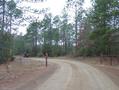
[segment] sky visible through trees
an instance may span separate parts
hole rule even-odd
[[[53,16],[59,15],[63,12],[62,11],[66,4],[66,0],[61,0],[55,1],[57,0],[45,0],[45,1],[41,3],[42,2],[38,1],[35,2],[31,0],[32,1],[28,0],[24,1],[26,0],[24,0],[18,4],[18,7],[30,7],[36,9],[40,9],[40,10],[44,9],[48,9],[48,12],[52,13]],[[44,15],[40,14],[30,13],[32,12],[26,12],[26,15],[24,12],[24,15],[34,17],[37,19],[38,19],[42,20]],[[24,28],[23,26],[19,27],[19,30],[18,31],[24,34],[26,33],[26,29],[29,24],[30,23],[24,22],[23,21]],[[85,0],[84,6],[83,4],[84,9],[88,9],[92,7],[91,4],[90,0]],[[70,13],[72,17],[75,15],[72,13]],[[72,19],[71,17],[71,21],[73,21],[73,17]]]
[[[43,1],[43,0],[39,1],[35,0],[34,1],[26,0],[22,1],[18,0],[0,0],[0,50],[0,63],[7,62],[12,56],[16,55],[37,56],[43,56],[43,53],[47,52],[51,57],[56,56],[63,56],[67,55],[76,56],[98,56],[102,55],[113,56],[118,56],[119,54],[119,0],[91,0],[90,3],[86,0],[63,0],[59,1],[53,0],[47,0]],[[85,8],[88,7],[88,9]],[[85,4],[88,3],[90,4]]]

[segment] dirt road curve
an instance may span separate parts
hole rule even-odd
[[[59,64],[60,68],[58,68],[52,76],[36,89],[34,90],[119,90],[119,87],[114,84],[109,77],[108,77],[103,73],[95,68],[89,65],[79,62],[74,61],[62,60],[50,59],[49,62],[53,62],[54,63]]]

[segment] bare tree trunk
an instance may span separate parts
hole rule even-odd
[[[100,54],[100,64],[103,64],[103,58],[104,60],[103,55],[103,54]]]
[[[9,63],[10,60],[8,58],[6,64],[6,69],[7,71],[5,72],[10,73],[9,66],[10,61]]]
[[[3,13],[2,20],[3,18],[2,23],[2,31],[4,31],[5,22],[4,24],[5,20],[5,0],[3,0],[3,4],[2,5],[3,9]]]
[[[11,35],[12,27],[12,15],[10,15],[10,30],[9,31]]]
[[[78,32],[77,25],[78,24],[77,17],[77,7],[76,5],[75,14],[75,33],[76,31],[75,36],[75,41],[76,39],[75,44],[76,44],[75,48],[75,52],[77,55],[77,43],[78,39],[77,38],[77,32],[78,34],[77,30]]]

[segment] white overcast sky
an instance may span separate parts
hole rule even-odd
[[[40,9],[45,8],[49,8],[49,9],[53,16],[58,15],[60,15],[66,3],[66,0],[47,0],[47,1],[42,3],[38,2],[40,3],[36,2],[38,3],[24,2],[24,1],[17,5],[22,6],[30,6],[31,8]],[[27,24],[26,27],[19,27],[18,32],[20,32],[24,34],[26,33],[26,28],[27,30],[28,23],[25,24]],[[90,0],[85,0],[84,8],[87,9],[91,7],[91,5]],[[34,16],[38,16],[37,15],[30,13],[27,12],[25,15],[31,16],[30,15]]]

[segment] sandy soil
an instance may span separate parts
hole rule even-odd
[[[119,90],[119,87],[105,74],[101,71],[95,68],[90,65],[82,63],[79,61],[68,60],[61,58],[63,59],[59,58],[61,59],[50,59],[50,61],[56,63],[60,65],[60,67],[62,67],[59,71],[55,72],[55,74],[50,78],[40,87],[39,88],[38,90],[51,90],[49,89],[54,90]],[[63,68],[64,67],[66,68]],[[59,73],[61,74],[58,74]]]
[[[103,64],[100,64],[100,60],[99,57],[95,57],[85,58],[84,59],[79,57],[80,58],[76,58],[76,60],[78,60],[84,63],[91,65],[96,68],[103,72],[108,76],[109,76],[110,79],[118,86],[119,86],[119,65],[112,65],[112,66],[108,64],[110,63],[108,59],[106,64],[106,60]]]
[[[5,76],[0,79],[0,90],[119,90],[118,81],[116,82],[114,81],[118,78],[119,74],[117,73],[115,77],[114,75],[115,75],[114,73],[119,71],[113,67],[112,66],[110,70],[109,67],[102,66],[95,62],[94,60],[90,61],[89,60],[84,62],[83,62],[79,60],[68,58],[54,58],[48,59],[49,65],[48,63],[48,68],[44,67],[44,59],[42,58],[31,58],[27,59],[24,59],[21,64],[21,60],[19,64],[18,65],[19,60],[17,63],[18,64],[13,63],[11,64],[10,69],[11,72],[10,75],[5,74],[5,69],[3,69],[3,66],[0,66],[0,76]],[[89,64],[88,61],[91,62]]]
[[[104,66],[99,65],[95,65],[95,67],[102,71],[111,78],[112,81],[116,84],[117,84],[118,87],[119,85],[119,69],[112,66],[106,66],[102,65]]]
[[[106,75],[97,69],[89,65],[79,62],[73,62],[72,64],[71,62],[73,69],[74,67],[73,72],[74,74],[73,75],[67,90],[117,90],[119,89],[117,85],[115,85],[115,83]]]
[[[10,73],[6,73],[6,69],[5,65],[0,65],[0,78],[1,76],[0,83],[0,90],[32,90],[36,89],[33,87],[37,87],[38,84],[38,86],[40,85],[52,75],[57,68],[58,66],[53,64],[49,64],[47,68],[45,67],[44,62],[34,61],[32,61],[32,60],[28,58],[29,59],[22,59],[22,63],[17,60],[17,61],[10,63],[9,67],[10,69]]]

